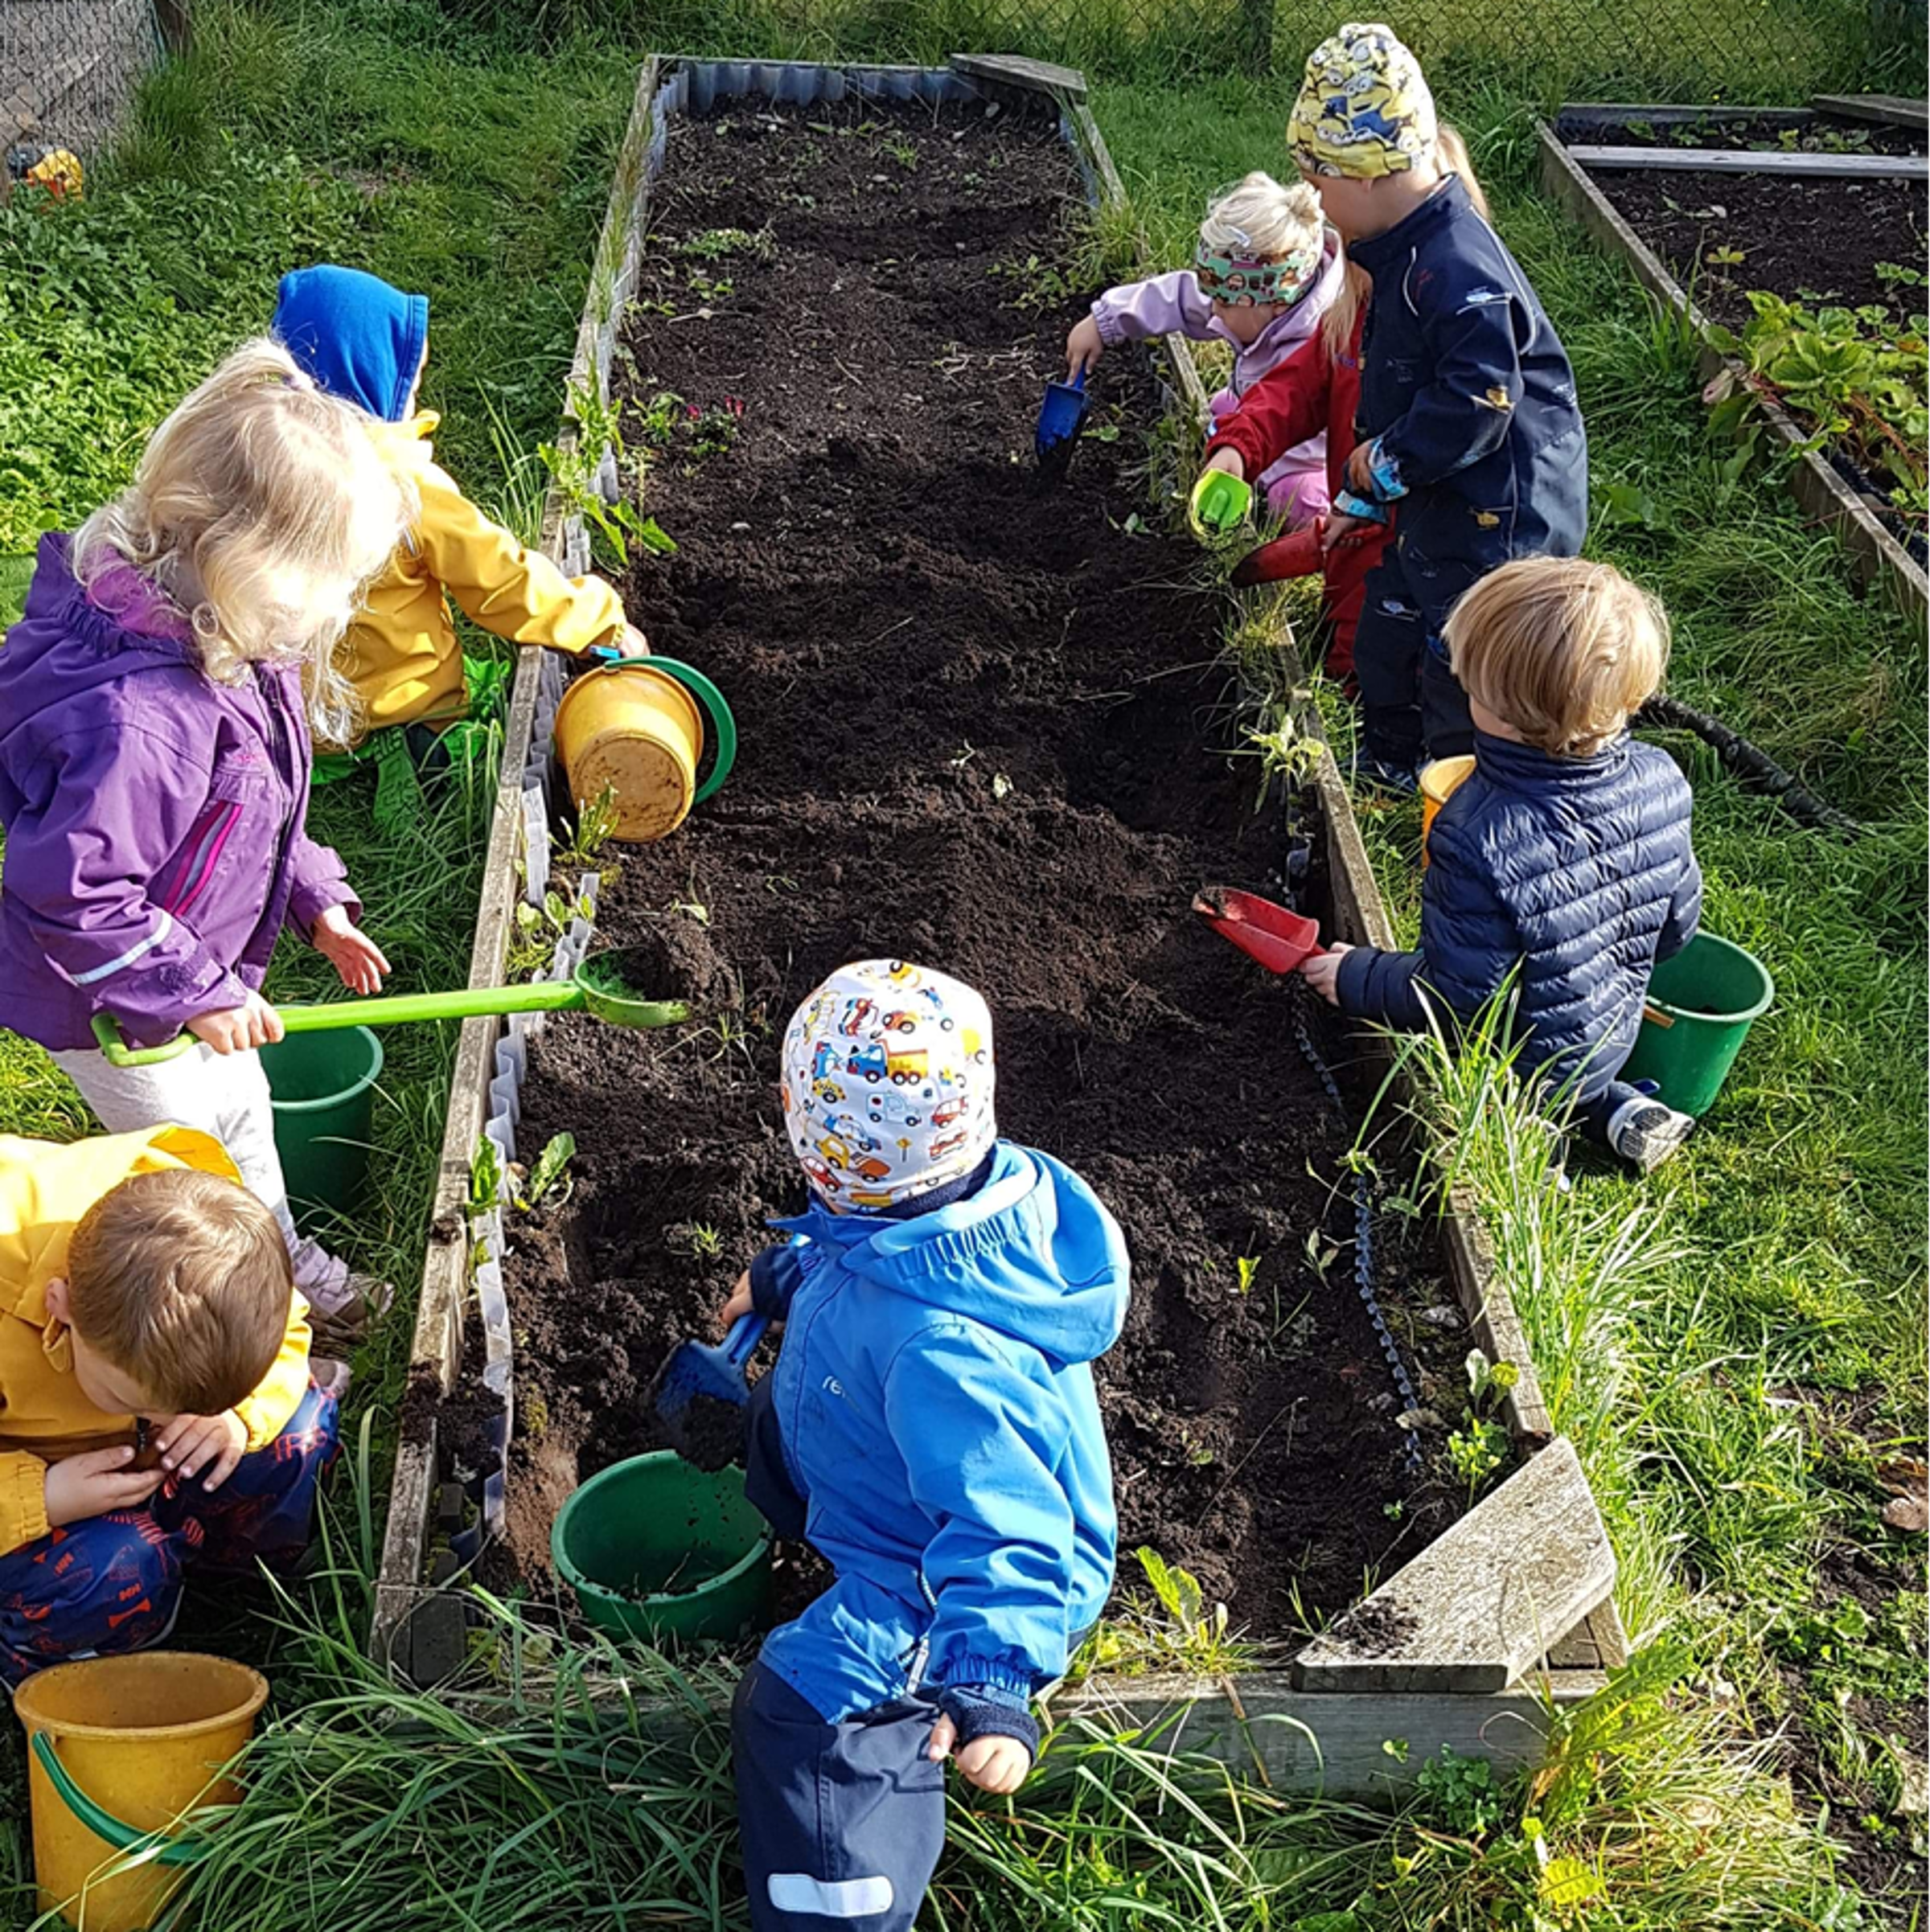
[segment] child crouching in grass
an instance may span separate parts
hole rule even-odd
[[[126,1652],[160,1643],[173,1627],[186,1568],[252,1574],[257,1560],[285,1564],[307,1546],[317,1483],[335,1450],[337,1403],[310,1381],[306,1312],[275,1216],[242,1186],[239,1171],[214,1138],[181,1127],[166,1126],[64,1145],[0,1137],[0,1683],[15,1684],[37,1669],[80,1655]],[[157,1458],[150,1468],[137,1462],[137,1422],[147,1424]]]
[[[1016,1790],[1031,1768],[1040,1737],[1029,1700],[1058,1676],[1108,1597],[1117,1538],[1110,1466],[1090,1364],[1117,1339],[1127,1309],[1129,1265],[1121,1231],[1084,1182],[1050,1156],[996,1138],[992,1021],[983,999],[955,978],[900,962],[869,961],[840,968],[798,1010],[785,1036],[781,1077],[787,1132],[811,1186],[808,1208],[738,1282],[725,1317],[758,1311],[786,1325],[778,1364],[753,1391],[746,1491],[782,1536],[806,1539],[836,1569],[836,1581],[802,1616],[770,1635],[736,1697],[732,1733],[752,1924],[762,1932],[848,1923],[868,1932],[909,1932],[944,1841],[944,1760],[987,1791]]]
[[[1476,767],[1442,807],[1430,831],[1419,950],[1406,954],[1337,944],[1300,969],[1317,991],[1349,1014],[1409,1031],[1426,1027],[1431,1014],[1468,1019],[1518,972],[1519,1067],[1592,1138],[1646,1171],[1674,1152],[1694,1123],[1617,1077],[1635,1044],[1653,964],[1677,953],[1697,931],[1702,884],[1690,841],[1691,793],[1670,757],[1629,736],[1629,718],[1659,686],[1668,655],[1668,622],[1661,607],[1609,565],[1579,560],[1529,559],[1504,564],[1464,593],[1446,621],[1452,671],[1469,696]]]
[[[392,427],[381,433],[389,457],[414,483],[420,512],[382,573],[373,581],[341,645],[338,659],[359,700],[351,732],[318,767],[322,780],[349,769],[345,753],[359,747],[372,757],[398,748],[425,766],[447,761],[443,735],[469,715],[470,696],[449,599],[474,622],[511,643],[548,646],[576,654],[605,645],[626,656],[647,654],[647,641],[628,621],[617,591],[593,576],[572,579],[482,512],[434,459],[432,438],[440,417],[417,406],[428,352],[429,301],[358,270],[326,265],[290,273],[281,279],[272,331],[321,388]]]

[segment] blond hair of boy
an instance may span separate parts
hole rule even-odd
[[[1453,672],[1477,708],[1474,722],[1484,729],[1481,710],[1502,722],[1520,740],[1554,757],[1586,757],[1601,752],[1624,731],[1632,716],[1658,689],[1667,665],[1669,622],[1661,604],[1610,564],[1576,558],[1534,557],[1511,561],[1487,575],[1456,603],[1443,628]]]

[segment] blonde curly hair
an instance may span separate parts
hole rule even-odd
[[[261,337],[236,349],[152,433],[129,488],[88,517],[73,540],[72,569],[85,585],[120,562],[133,566],[174,604],[192,628],[205,674],[216,683],[235,684],[255,662],[301,660],[311,731],[326,745],[351,742],[355,721],[355,694],[334,662],[336,643],[362,605],[366,584],[385,566],[418,513],[413,486],[387,462],[367,432],[370,419],[352,405],[322,393],[278,343]]]

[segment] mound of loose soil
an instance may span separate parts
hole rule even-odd
[[[941,966],[980,987],[995,1012],[1001,1129],[1081,1171],[1126,1228],[1135,1268],[1126,1335],[1098,1368],[1127,1549],[1144,1543],[1196,1573],[1241,1626],[1277,1629],[1294,1606],[1336,1608],[1436,1526],[1448,1506],[1415,1493],[1383,1363],[1352,1284],[1342,1161],[1352,1138],[1293,1046],[1288,993],[1189,916],[1191,894],[1218,879],[1276,890],[1277,813],[1257,814],[1230,668],[1214,659],[1222,615],[1189,547],[1146,531],[1147,490],[1133,473],[1160,412],[1145,364],[1121,351],[1103,365],[1098,420],[1060,490],[1040,493],[1029,448],[1042,385],[1080,301],[1054,280],[1075,169],[1052,133],[1003,119],[821,110],[684,125],[675,132],[625,361],[625,392],[663,436],[648,502],[680,548],[637,564],[624,591],[656,648],[700,665],[730,693],[743,736],[736,775],[676,836],[614,857],[598,923],[611,944],[668,934],[712,994],[703,1023],[646,1035],[555,1019],[536,1047],[519,1138],[527,1159],[565,1129],[578,1143],[567,1205],[511,1220],[509,1279],[519,1347],[514,1553],[539,1569],[560,1471],[583,1475],[657,1442],[641,1397],[668,1347],[713,1324],[732,1281],[802,1194],[774,1096],[777,1044],[790,1011],[827,970],[853,957],[902,957]],[[1337,1028],[1314,1020],[1329,1056],[1349,1051]],[[692,453],[728,418],[729,448]],[[768,241],[721,248],[769,220]]]

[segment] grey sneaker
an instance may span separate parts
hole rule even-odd
[[[352,1372],[348,1363],[338,1358],[310,1353],[310,1378],[322,1393],[334,1396],[339,1402],[345,1398],[352,1380]]]
[[[392,1305],[395,1294],[390,1283],[369,1275],[346,1272],[337,1283],[303,1287],[302,1293],[310,1303],[311,1329],[318,1343],[331,1349],[351,1350],[366,1339],[372,1320],[381,1317]]]
[[[1617,1107],[1607,1125],[1608,1138],[1615,1152],[1646,1173],[1653,1171],[1677,1152],[1694,1127],[1693,1118],[1670,1109],[1658,1100],[1637,1095]]]

